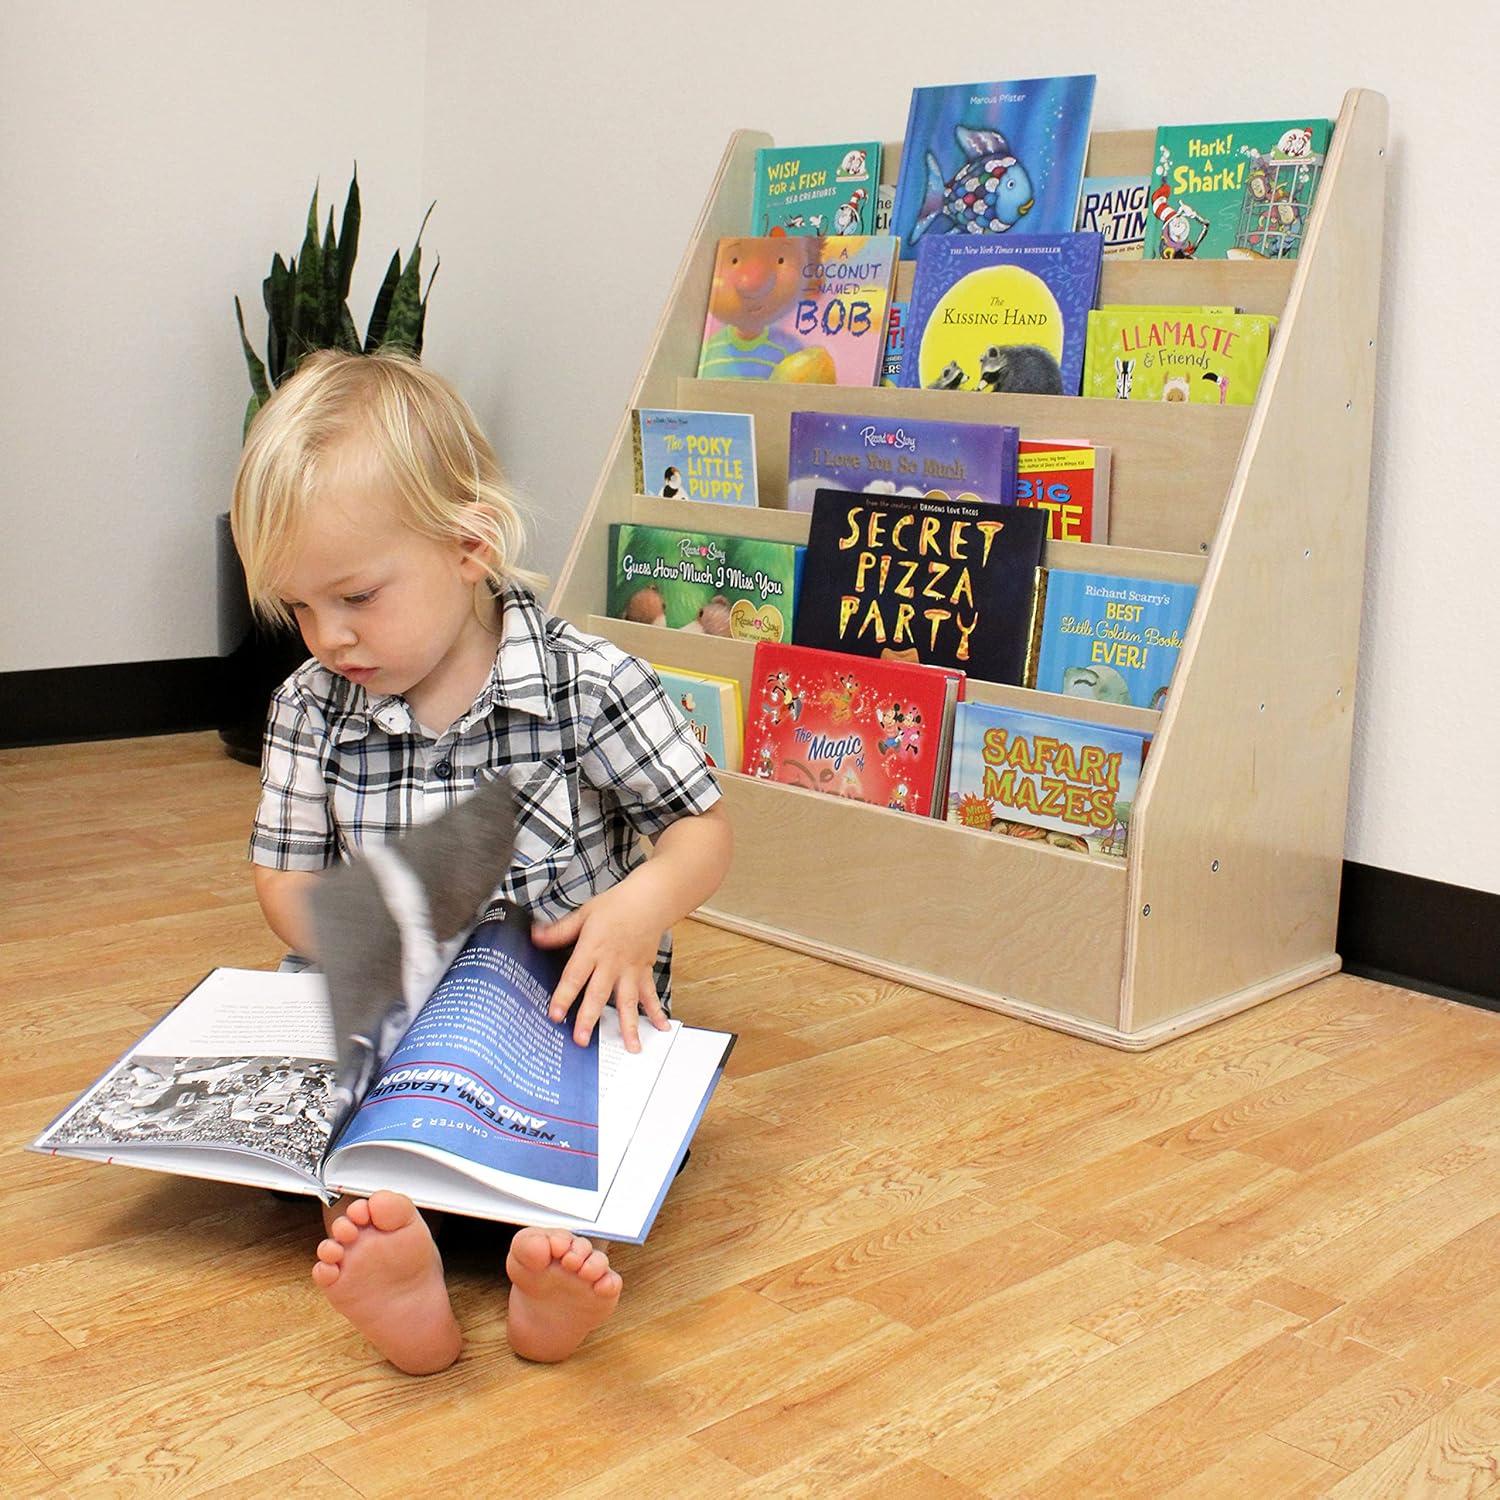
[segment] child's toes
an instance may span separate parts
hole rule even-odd
[[[358,1238],[360,1231],[358,1226],[346,1216],[338,1216],[329,1227],[329,1235],[342,1246],[352,1246]]]
[[[590,1253],[578,1268],[577,1273],[580,1279],[588,1283],[595,1283],[609,1271],[608,1257],[601,1251],[595,1250]]]
[[[332,1265],[337,1265],[341,1263],[345,1254],[345,1246],[334,1239],[326,1238],[319,1243],[316,1251],[317,1259],[321,1262]]]
[[[594,1292],[602,1298],[618,1298],[623,1286],[622,1278],[618,1272],[611,1269],[605,1272],[593,1285]]]
[[[560,1257],[560,1263],[563,1268],[571,1272],[577,1272],[591,1253],[593,1248],[590,1241],[580,1236],[574,1236],[566,1250]]]
[[[371,1222],[371,1215],[368,1200],[362,1198],[351,1201],[345,1210],[345,1216],[360,1228],[368,1227]]]
[[[567,1230],[553,1230],[547,1233],[552,1260],[563,1260],[580,1241]]]
[[[340,1278],[341,1268],[337,1263],[330,1263],[318,1260],[313,1265],[311,1274],[315,1284],[326,1291],[330,1287]]]

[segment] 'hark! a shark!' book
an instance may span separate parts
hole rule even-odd
[[[1057,234],[1074,229],[1088,144],[1095,83],[1094,75],[914,88],[898,174],[891,230],[900,240],[902,259],[913,258],[922,239],[932,234]]]

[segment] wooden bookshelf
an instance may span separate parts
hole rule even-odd
[[[700,381],[694,377],[717,239],[745,231],[754,154],[772,138],[744,130],[730,139],[551,603],[556,612],[657,664],[739,678],[750,710],[752,647],[740,642],[604,619],[608,526],[631,519],[801,542],[808,517],[785,511],[788,418],[793,409],[1015,422],[1026,437],[1077,438],[1111,447],[1111,546],[1049,545],[1047,564],[1200,583],[1200,592],[1166,709],[1160,714],[972,681],[969,697],[1154,732],[1124,862],[994,836],[729,773],[721,777],[738,841],[733,871],[701,916],[725,927],[1120,1047],[1143,1049],[1337,970],[1335,931],[1345,826],[1363,573],[1384,199],[1386,102],[1378,93],[1356,89],[1345,95],[1299,261],[1106,264],[1101,301],[1227,303],[1281,317],[1256,404],[1226,408],[1049,397]],[[658,500],[634,494],[629,406],[676,406],[754,414],[761,509]],[[1153,131],[1095,134],[1088,171],[1111,174],[1150,170]],[[900,151],[889,146],[881,174],[893,181]]]

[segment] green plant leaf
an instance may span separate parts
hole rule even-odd
[[[270,384],[274,387],[280,384],[286,369],[288,339],[290,334],[292,282],[291,273],[279,252],[274,257],[269,275],[263,282],[263,299],[268,319],[267,348],[267,362]]]
[[[367,326],[363,352],[371,353],[380,346],[384,338],[392,300],[401,275],[400,252],[394,252],[376,297]]]
[[[322,253],[321,282],[318,333],[318,347],[332,348],[337,346],[339,318],[338,266],[333,211],[330,206]]]
[[[242,428],[242,445],[247,438],[252,423],[261,406],[264,404],[260,396],[252,394],[248,401]]]
[[[318,191],[315,187],[310,207],[306,232],[298,260],[294,265],[293,317],[288,346],[288,373],[293,373],[301,359],[311,349],[317,347],[322,289],[322,257],[318,235]]]
[[[361,203],[358,185],[356,160],[347,196],[343,216],[338,248],[338,293],[340,300],[346,302],[350,291],[353,269],[357,254],[361,214]]]
[[[358,332],[347,303],[341,303],[337,347],[349,353],[360,353],[361,349]]]
[[[433,208],[432,204],[424,216],[411,254],[397,284],[391,303],[389,316],[380,347],[403,347],[415,355],[419,354],[422,329],[422,307],[420,274],[421,238]]]
[[[237,323],[253,392],[258,402],[267,399],[270,393],[266,369],[252,347],[246,333],[242,309],[239,298],[235,295],[234,302]]]

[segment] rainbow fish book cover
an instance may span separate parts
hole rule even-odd
[[[609,528],[610,561],[608,615],[631,622],[752,641],[789,639],[793,622],[800,548],[790,543],[619,522]]]
[[[817,490],[833,486],[848,492],[878,493],[1007,505],[1015,503],[1019,432],[1014,426],[794,411],[790,418],[787,509],[810,513]]]
[[[1083,395],[1109,399],[1186,402],[1216,405],[1253,405],[1269,351],[1276,318],[1262,314],[1243,314],[1202,307],[1114,306],[1089,312]]]
[[[1083,372],[1089,313],[1097,301],[1103,256],[1103,236],[1074,232],[1049,236],[1027,234],[1010,237],[942,237],[925,240],[918,251],[901,377],[904,388],[1077,395]]]
[[[1074,230],[1089,136],[1095,86],[1094,74],[1061,77],[915,88],[912,93],[891,221],[903,258],[912,258],[923,239],[934,235],[1056,234]]]
[[[808,560],[799,594],[794,638],[799,644],[862,656],[945,666],[989,682],[1021,686],[1028,680],[1039,616],[1039,572],[1049,517],[1039,509],[821,488],[815,496],[807,546]]]
[[[1329,119],[1288,120],[1159,127],[1156,137],[1144,250],[1145,259],[1289,259],[1297,257],[1333,129]]]
[[[1197,585],[1054,569],[1048,572],[1039,658],[1034,685],[1037,689],[1096,701],[1154,709],[1163,708],[1197,594]]]
[[[632,416],[636,494],[745,506],[758,505],[753,415],[666,409],[634,409]]]
[[[769,148],[756,151],[750,233],[754,235],[868,235],[877,231],[875,222],[881,150],[879,142],[856,142],[843,144],[795,148]]]
[[[1131,815],[1145,752],[1145,736],[1139,733],[974,702],[960,702],[955,711],[946,821],[971,829],[1036,840],[1078,852],[1123,858],[1127,852]]]
[[[1151,180],[1148,175],[1131,176],[1088,177],[1084,179],[1075,229],[1081,232],[1098,232],[1104,236],[1104,256],[1109,259],[1140,259],[1143,255]]]
[[[896,263],[896,241],[891,236],[816,236],[804,238],[783,235],[721,239],[718,244],[698,368],[699,379],[762,379],[798,383],[874,386],[880,377]]]
[[[743,739],[743,725],[740,686],[737,680],[656,665],[654,669],[665,691],[704,750],[711,768],[732,771],[740,770]]]

